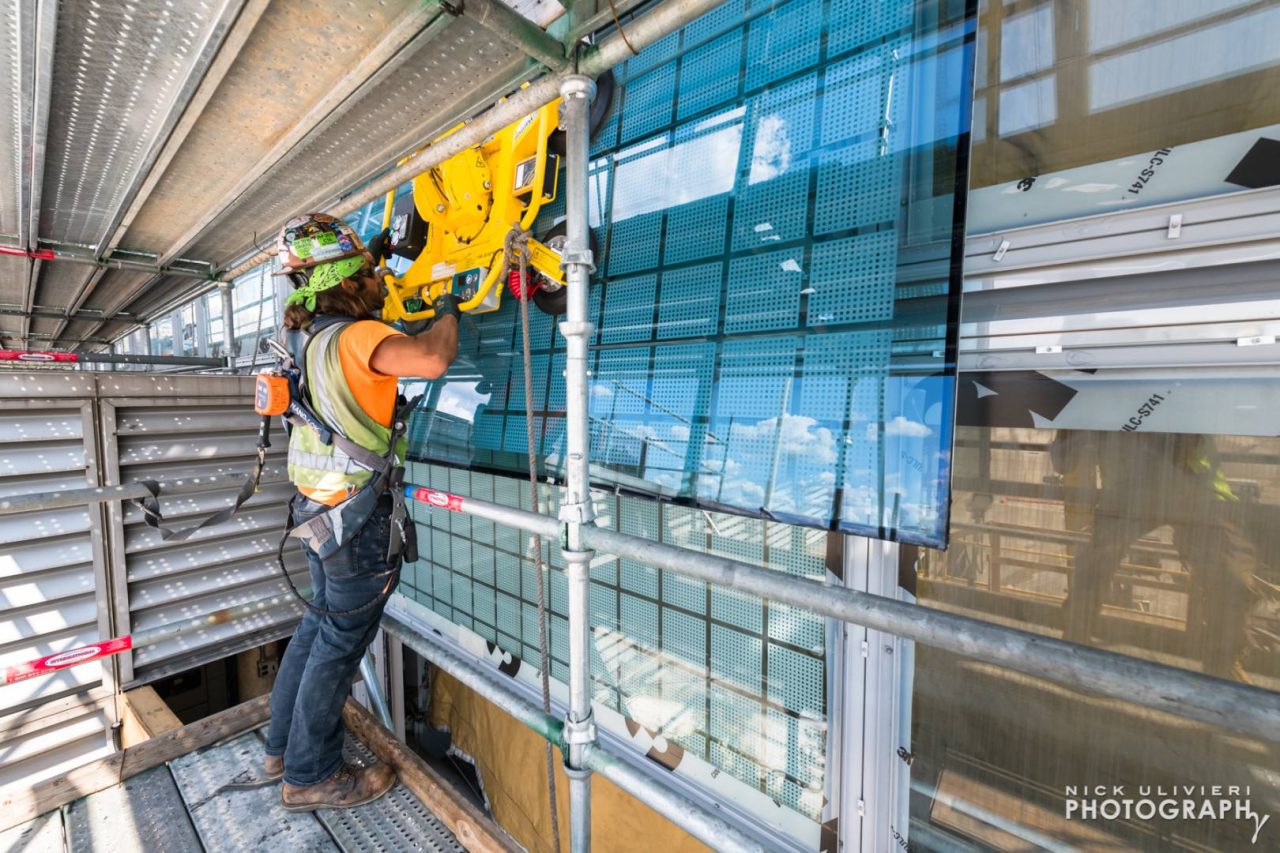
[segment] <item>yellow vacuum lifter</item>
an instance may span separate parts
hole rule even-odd
[[[388,254],[400,274],[386,276],[388,295],[382,319],[415,324],[435,316],[429,305],[438,294],[451,291],[462,299],[461,311],[481,313],[499,309],[506,281],[498,281],[504,265],[505,242],[514,225],[528,232],[545,203],[555,200],[564,135],[558,131],[559,98],[413,179],[411,194],[387,195],[383,224],[390,232]],[[564,275],[559,263],[564,231],[558,226],[540,240],[529,238],[529,289],[536,305],[548,314],[562,314],[565,309]],[[601,77],[589,124],[593,133],[606,115],[613,86],[612,75]],[[513,295],[520,293],[517,281],[508,286]]]

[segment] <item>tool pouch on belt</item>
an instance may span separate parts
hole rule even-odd
[[[300,540],[322,560],[328,559],[349,541],[367,522],[381,497],[381,489],[365,487],[346,500],[304,523],[291,527],[288,535]]]

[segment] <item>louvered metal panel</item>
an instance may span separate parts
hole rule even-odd
[[[37,712],[0,718],[0,789],[16,782],[28,787],[64,774],[71,769],[106,756],[115,750],[111,733],[114,712],[113,699],[107,691],[96,691],[63,702],[42,706]]]
[[[59,7],[53,79],[56,107],[50,113],[40,237],[61,242],[98,247],[108,235],[193,91],[240,4],[237,0],[170,0],[164,3],[145,3],[138,0],[107,4],[89,0],[63,0]]]
[[[284,466],[285,437],[277,432],[260,490],[231,522],[199,531],[184,541],[164,541],[135,507],[112,505],[109,514],[117,619],[137,635],[234,606],[278,598],[275,604],[257,613],[143,645],[122,662],[122,681],[138,684],[222,657],[291,632],[301,607],[290,599],[275,562],[275,552],[285,523],[286,503],[292,492]],[[109,461],[105,473],[110,483],[150,480],[173,484],[174,496],[164,498],[161,505],[171,527],[183,528],[230,504],[254,460],[257,420],[249,404],[253,380],[249,377],[193,376],[119,378],[116,383],[126,392],[102,403],[104,454]],[[292,548],[286,561],[299,587],[307,584],[304,559]],[[141,395],[148,380],[171,392],[160,396]]]
[[[75,507],[0,516],[0,669],[111,636],[107,606],[102,516],[99,507]],[[91,382],[46,381],[34,373],[0,376],[0,497],[81,488],[99,483]],[[110,664],[92,663],[0,688],[0,717],[100,684]],[[60,400],[30,397],[67,392]]]

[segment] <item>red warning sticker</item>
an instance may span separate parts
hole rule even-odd
[[[6,668],[4,672],[4,684],[10,684],[115,654],[132,648],[132,636],[124,636],[95,644],[78,647]]]
[[[435,507],[455,512],[462,511],[463,498],[449,493],[423,488],[417,488],[413,494],[414,499],[428,504]]]

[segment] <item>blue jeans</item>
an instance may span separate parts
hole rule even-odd
[[[265,753],[274,756],[284,755],[284,781],[295,786],[310,786],[325,780],[343,765],[341,711],[359,662],[375,636],[386,601],[351,616],[324,616],[308,608],[285,652],[270,696],[271,716]],[[374,600],[385,586],[395,562],[388,563],[386,556],[390,534],[391,498],[384,496],[368,521],[340,550],[323,562],[304,544],[314,595],[311,603],[326,610],[350,610]],[[302,523],[329,509],[298,494],[294,504],[294,524]]]

